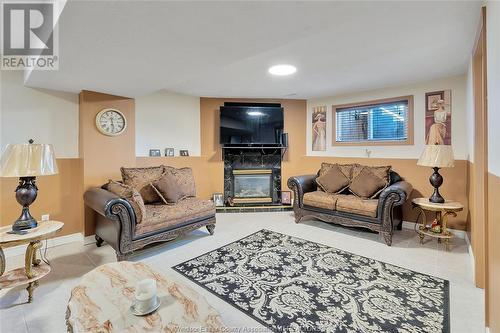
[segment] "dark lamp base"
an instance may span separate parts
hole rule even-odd
[[[436,203],[444,203],[445,199],[443,198],[439,192],[439,187],[442,185],[443,181],[443,177],[439,174],[439,170],[438,166],[433,168],[434,172],[430,177],[429,180],[431,184],[434,188],[434,192],[433,193],[429,199],[429,202]]]
[[[37,191],[38,189],[35,181],[35,177],[21,177],[19,180],[19,184],[16,189],[16,199],[19,204],[23,207],[20,217],[16,220],[12,226],[12,230],[16,231],[34,228],[38,227],[37,226],[37,221],[32,216],[29,211],[29,207],[35,200],[37,196]]]

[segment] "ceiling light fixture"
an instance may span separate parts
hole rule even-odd
[[[270,74],[280,76],[284,76],[293,74],[298,70],[295,66],[287,64],[279,64],[281,65],[276,65],[269,68],[268,71]]]

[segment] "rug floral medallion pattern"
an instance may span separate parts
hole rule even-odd
[[[449,286],[448,281],[343,251],[313,242],[267,230],[262,230],[247,237],[178,265],[173,268],[192,281],[205,288],[275,332],[399,332],[404,333],[433,332],[449,332]]]

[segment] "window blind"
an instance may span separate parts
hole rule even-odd
[[[402,100],[400,101],[361,106],[356,106],[336,109],[336,142],[391,141],[406,141],[408,138],[408,100]]]

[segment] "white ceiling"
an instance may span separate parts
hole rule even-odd
[[[84,89],[131,97],[137,97],[163,89],[198,96],[242,97],[309,98],[384,87],[461,74],[465,72],[473,44],[481,2],[454,1],[374,2],[259,2],[219,2],[69,1],[59,19],[59,71],[33,71],[26,80],[28,86],[76,92]],[[294,64],[298,69],[297,73],[288,77],[274,77],[267,73],[268,66],[280,63]]]

